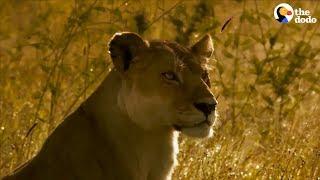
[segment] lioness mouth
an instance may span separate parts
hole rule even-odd
[[[212,126],[213,124],[213,122],[208,119],[208,118],[207,116],[205,120],[190,126],[186,126],[174,124],[173,126],[175,130],[180,131],[181,131],[182,128],[191,128],[199,126],[205,123],[209,126]]]

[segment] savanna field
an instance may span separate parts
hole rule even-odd
[[[287,24],[281,24],[273,18],[273,9],[283,1],[241,0],[229,0],[225,1],[211,0],[118,0],[75,0],[71,1],[55,0],[0,0],[0,178],[17,168],[37,153],[45,140],[59,123],[93,92],[112,67],[107,50],[108,41],[115,32],[130,31],[138,33],[147,39],[162,39],[173,40],[185,45],[191,45],[207,33],[213,37],[215,51],[212,59],[211,76],[212,90],[218,99],[219,120],[216,124],[214,138],[199,140],[181,136],[180,143],[179,164],[175,169],[173,179],[189,180],[234,179],[320,179],[320,33],[319,22],[312,24],[297,24],[292,21]],[[320,21],[320,1],[288,1],[293,8],[299,7],[310,10],[311,15]]]

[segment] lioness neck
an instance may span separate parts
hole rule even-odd
[[[116,157],[112,158],[119,162],[113,164],[121,166],[116,168],[123,168],[131,179],[170,179],[172,168],[175,162],[177,151],[177,136],[172,129],[165,128],[154,130],[145,130],[137,126],[122,109],[118,101],[118,98],[121,86],[121,78],[117,71],[112,70],[97,90],[83,105],[86,112],[89,113],[95,123],[101,137],[113,145],[112,150]],[[166,175],[163,177],[159,177],[159,175]]]

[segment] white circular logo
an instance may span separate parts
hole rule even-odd
[[[287,23],[291,21],[294,15],[294,13],[293,9],[289,4],[285,3],[282,3],[278,5],[274,8],[274,15],[275,19],[281,23]]]

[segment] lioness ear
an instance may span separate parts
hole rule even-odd
[[[212,39],[210,35],[208,34],[205,35],[205,36],[191,47],[191,51],[196,54],[204,58],[205,59],[207,59],[211,57],[213,53],[214,49]]]
[[[139,53],[141,51],[148,47],[147,42],[146,42],[138,35],[134,33],[128,32],[124,32],[120,33],[116,33],[111,39],[109,43],[109,52],[111,56],[114,65],[117,70],[122,73],[129,69],[130,65],[132,61]]]

